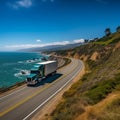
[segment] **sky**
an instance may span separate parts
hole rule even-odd
[[[83,42],[84,39],[92,39],[97,37],[99,38],[103,36],[104,35],[104,31],[106,28],[110,28],[112,32],[115,32],[116,27],[120,25],[120,1],[118,0],[0,0],[0,51],[10,51],[27,48],[34,47],[41,47],[51,45],[65,45],[67,44]]]

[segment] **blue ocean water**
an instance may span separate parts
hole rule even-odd
[[[40,55],[40,53],[28,53],[12,52],[0,52],[0,88],[3,87],[9,87],[19,82],[20,82],[24,81],[29,73],[29,72],[31,68],[35,63],[40,62],[42,57],[44,56]],[[26,73],[24,75],[22,72],[22,71]]]

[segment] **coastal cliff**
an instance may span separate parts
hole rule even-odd
[[[72,49],[60,51],[55,51],[55,54],[61,56],[65,56],[72,57],[83,60],[85,64],[86,68],[86,74],[83,76],[84,77],[74,84],[73,84],[71,88],[63,94],[63,96],[62,100],[58,105],[54,111],[48,116],[47,117],[53,120],[104,120],[119,120],[120,116],[120,106],[119,108],[120,100],[120,49],[120,33],[116,32],[106,37],[96,40],[98,41],[88,43],[79,47]]]

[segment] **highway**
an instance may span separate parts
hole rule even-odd
[[[66,85],[70,84],[77,74],[84,68],[84,63],[83,65],[82,61],[75,59],[71,59],[72,61],[70,64],[58,70],[56,75],[52,76],[49,77],[44,80],[35,86],[30,87],[26,86],[21,87],[14,91],[4,96],[1,96],[0,99],[0,120],[28,120],[32,118],[37,112],[41,110],[46,103],[50,101],[49,100],[53,99],[55,95],[61,91]]]

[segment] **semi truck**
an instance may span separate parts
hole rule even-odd
[[[41,62],[34,65],[32,69],[31,67],[30,74],[27,76],[27,80],[26,78],[27,85],[35,85],[36,84],[48,76],[51,75],[55,74],[57,70],[57,61],[47,61],[45,62]]]

